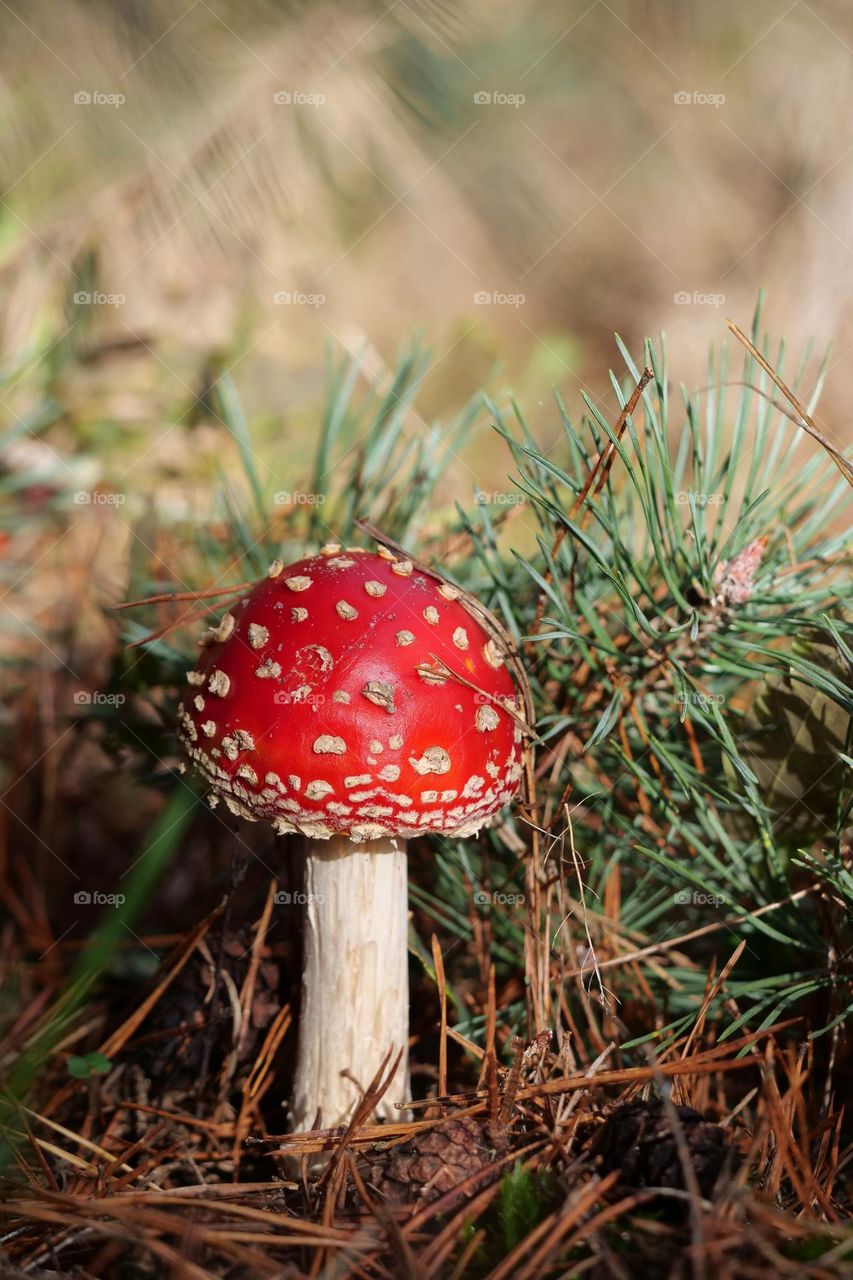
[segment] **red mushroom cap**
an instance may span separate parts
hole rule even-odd
[[[211,632],[197,670],[187,673],[189,684],[179,715],[181,740],[189,757],[235,814],[270,821],[279,832],[300,831],[314,838],[346,833],[357,841],[388,835],[411,837],[431,831],[467,836],[484,826],[517,791],[522,773],[521,706],[500,647],[462,602],[459,592],[382,549],[377,553],[332,546],[287,568],[275,561],[268,574]]]

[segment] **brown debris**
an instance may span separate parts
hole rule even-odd
[[[685,1189],[685,1177],[672,1124],[662,1101],[654,1099],[625,1102],[614,1108],[596,1133],[589,1149],[603,1173],[619,1172],[618,1191],[656,1188]],[[734,1158],[730,1132],[715,1123],[705,1121],[698,1111],[685,1105],[675,1108],[701,1194],[709,1199],[727,1157]]]
[[[384,1199],[394,1204],[413,1203],[428,1203],[451,1191],[467,1178],[477,1175],[476,1182],[479,1187],[501,1173],[501,1165],[495,1166],[495,1160],[506,1152],[509,1146],[507,1128],[469,1115],[449,1117],[425,1133],[418,1134],[409,1142],[392,1148],[382,1155],[371,1159],[371,1183]]]

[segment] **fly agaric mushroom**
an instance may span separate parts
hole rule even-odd
[[[519,705],[501,646],[464,603],[458,590],[381,547],[378,553],[332,546],[285,569],[279,560],[210,634],[179,713],[179,732],[187,754],[231,811],[250,820],[268,820],[279,834],[299,832],[306,838],[304,976],[292,1124],[298,1132],[318,1121],[330,1127],[346,1121],[365,1089],[390,1049],[401,1063],[377,1110],[382,1118],[401,1118],[394,1105],[408,1101],[408,1005],[406,840],[429,833],[467,837],[486,825],[515,794],[523,771]]]

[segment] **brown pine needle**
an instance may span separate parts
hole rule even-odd
[[[447,993],[443,957],[437,935],[433,933],[431,939],[431,946],[438,990],[440,1005],[438,1088],[439,1094],[447,1093]]]
[[[616,454],[616,447],[612,441],[608,441],[591,470],[569,513],[568,520],[573,522],[585,506],[588,515],[590,508],[587,504],[590,495],[597,496],[605,485]],[[627,425],[628,419],[634,411],[645,388],[654,376],[653,369],[646,367],[613,428],[613,434],[620,440]],[[525,650],[529,655],[536,650],[532,640],[540,629],[546,608],[547,594],[543,588],[539,595],[533,622],[529,630]],[[551,550],[551,561],[555,557],[568,531],[568,524],[561,523],[555,534]],[[549,586],[554,577],[549,568],[542,577]]]
[[[119,603],[112,606],[113,611],[116,611],[162,603],[184,602],[230,595],[249,590],[257,584],[253,582],[247,582],[228,587],[212,588],[205,590],[178,592],[168,592],[134,600]]]
[[[190,613],[186,613],[160,629],[150,632],[138,640],[132,642],[127,646],[131,649],[149,644],[190,626],[197,621],[217,611],[217,605],[203,607]]]
[[[727,319],[727,326],[791,403],[799,416],[799,420],[794,419],[796,425],[813,437],[829,455],[848,482],[853,486],[853,464],[819,431],[810,415],[798,399],[751,341],[733,320]]]

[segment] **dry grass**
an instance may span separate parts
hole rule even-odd
[[[67,1051],[83,1036],[117,1064],[105,1079],[61,1083],[58,1063],[42,1079],[29,1106],[16,1107],[16,1167],[1,1204],[4,1249],[15,1274],[37,1275],[59,1269],[83,1276],[163,1273],[197,1278],[232,1275],[235,1268],[259,1276],[523,1276],[606,1274],[752,1277],[771,1267],[779,1275],[843,1276],[853,1249],[843,1192],[850,1161],[840,1148],[841,1107],[814,1098],[813,1048],[779,1047],[789,1023],[715,1045],[700,1010],[693,1029],[644,1067],[622,1067],[619,1045],[606,1039],[606,1014],[580,974],[566,982],[566,999],[587,1014],[558,1057],[546,1033],[529,1045],[517,1040],[511,1068],[501,1066],[497,1047],[506,1040],[499,1013],[489,1002],[480,1012],[491,1022],[485,1053],[472,1045],[453,1075],[469,1082],[453,1094],[434,1089],[413,1123],[375,1127],[364,1120],[383,1088],[382,1071],[367,1091],[361,1113],[346,1130],[280,1135],[268,1133],[264,1104],[274,1080],[274,1054],[292,1030],[289,1008],[281,1008],[235,1085],[236,1054],[228,1055],[203,1096],[186,1095],[179,1107],[155,1098],[142,1103],[129,1096],[132,1064],[142,1042],[141,1028],[215,930],[221,907],[182,940],[161,966],[148,997],[115,1024],[115,1008],[87,1009],[62,1047]],[[623,1187],[618,1170],[602,1170],[592,1139],[618,1104],[645,1096],[652,1088],[721,1122],[731,1149],[710,1196],[687,1173],[682,1185]],[[504,1130],[507,1148],[435,1199],[423,1193],[408,1205],[386,1203],[380,1186],[385,1152],[441,1125],[447,1115],[480,1117]],[[503,1218],[512,1199],[506,1174],[524,1169],[536,1189],[533,1220],[509,1248]],[[270,883],[264,911],[252,930],[251,964],[236,997],[236,1022],[251,1008],[259,964],[269,956]],[[635,963],[634,997],[644,997],[642,973]],[[446,1063],[450,1047],[442,1030],[440,1059]],[[202,1033],[189,1026],[173,1031],[176,1038]],[[726,977],[708,973],[708,992]],[[669,1113],[676,1137],[680,1122],[673,1106]]]

